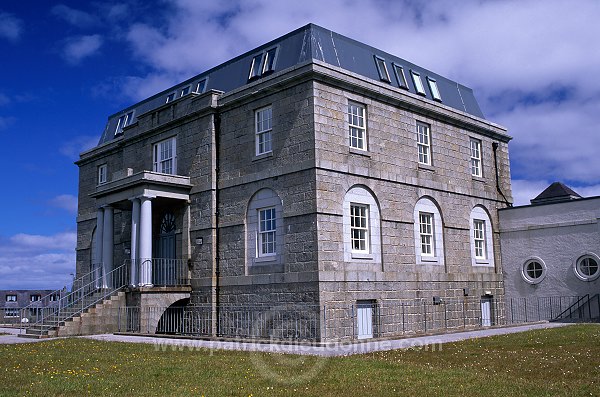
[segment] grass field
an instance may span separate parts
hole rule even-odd
[[[410,349],[334,358],[327,358],[259,353],[199,350],[163,351],[152,345],[102,342],[78,338],[54,340],[38,343],[0,346],[0,395],[71,396],[87,395],[104,396],[396,396],[600,396],[600,324],[572,326],[444,344],[441,349]]]

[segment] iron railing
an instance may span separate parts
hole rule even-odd
[[[146,285],[150,284],[154,286],[178,286],[189,285],[189,270],[188,261],[183,259],[155,258],[150,258],[146,259],[140,259],[136,261],[126,260],[125,264],[130,268],[133,275],[131,283],[135,285]]]
[[[56,328],[62,323],[82,313],[86,310],[107,298],[128,284],[129,278],[128,267],[124,264],[105,274],[101,271],[102,267],[98,267],[94,269],[89,273],[77,279],[73,291],[67,294],[60,299],[55,307],[43,308],[42,312],[32,321],[27,326],[44,330]],[[25,317],[24,308],[21,313],[21,318]]]

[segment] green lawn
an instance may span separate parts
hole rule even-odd
[[[77,396],[82,395],[111,396],[371,396],[600,396],[600,325],[591,324],[522,333],[467,341],[443,345],[441,351],[419,349],[394,351],[347,357],[329,358],[257,353],[200,350],[162,351],[151,345],[101,342],[78,338],[55,340],[38,343],[0,346],[0,396],[19,395],[47,396],[52,395]]]

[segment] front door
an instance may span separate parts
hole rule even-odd
[[[176,228],[175,221],[175,217],[172,213],[168,212],[162,216],[156,247],[156,254],[153,263],[153,285],[174,285],[176,278],[176,239],[175,234]]]
[[[481,301],[481,325],[484,327],[488,327],[492,325],[492,312],[491,308],[492,298],[490,297],[483,297]]]
[[[357,323],[358,339],[366,339],[373,338],[373,313],[374,301],[357,301]]]

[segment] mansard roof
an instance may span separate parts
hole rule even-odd
[[[119,129],[134,122],[137,116],[157,108],[170,101],[193,92],[200,93],[212,89],[227,93],[268,75],[273,72],[278,72],[314,61],[320,61],[377,81],[382,81],[411,92],[480,118],[484,117],[471,89],[401,58],[313,24],[309,24],[234,58],[110,116],[99,144],[105,143],[119,135]]]

